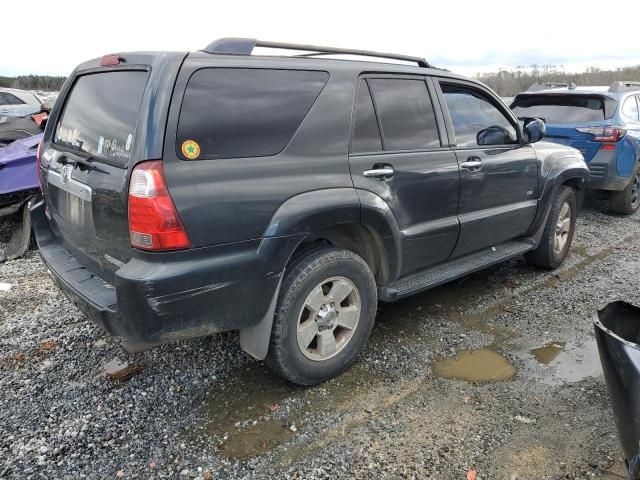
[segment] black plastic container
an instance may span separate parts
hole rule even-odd
[[[639,444],[640,440],[640,308],[625,302],[612,302],[599,312],[594,322],[598,347],[605,378],[608,388],[619,437],[629,469],[629,479],[640,480]]]

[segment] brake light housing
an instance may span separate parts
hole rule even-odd
[[[110,54],[102,57],[100,61],[100,66],[113,66],[118,65],[125,62],[125,59],[118,54]]]
[[[615,143],[621,140],[626,135],[627,131],[623,128],[612,126],[601,126],[597,127],[587,127],[575,128],[579,132],[593,135],[592,141],[604,143]]]
[[[153,160],[140,163],[133,169],[130,180],[128,202],[128,220],[131,246],[145,251],[161,251],[187,249],[191,246],[187,233],[183,226],[166,186],[163,168],[163,162],[159,160]]]

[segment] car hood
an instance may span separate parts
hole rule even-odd
[[[0,116],[13,117],[20,117],[30,115],[39,112],[42,108],[42,106],[36,105],[25,105],[12,109],[4,109],[0,106]]]

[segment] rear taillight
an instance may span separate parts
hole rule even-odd
[[[617,142],[623,138],[627,133],[625,129],[619,127],[609,126],[601,126],[599,127],[586,127],[576,128],[577,131],[583,133],[590,134],[594,136],[592,140],[596,142]]]
[[[175,206],[167,190],[163,170],[163,163],[159,160],[141,162],[132,171],[129,190],[128,205],[130,240],[132,246],[140,249],[154,251],[183,249],[190,247],[190,241],[177,213]]]

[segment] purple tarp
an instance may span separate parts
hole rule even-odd
[[[0,195],[32,189],[39,187],[39,183],[36,170],[36,160],[37,146],[44,134],[38,134],[21,140],[17,140],[7,147],[0,149]]]

